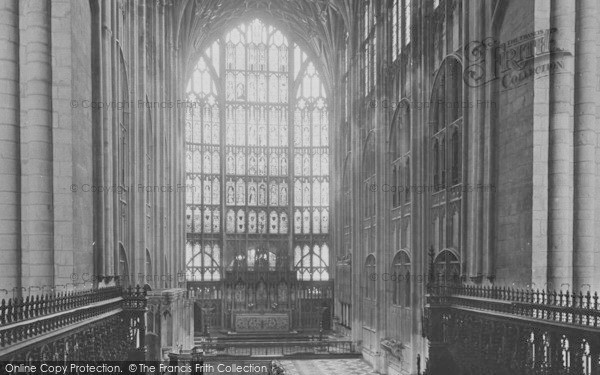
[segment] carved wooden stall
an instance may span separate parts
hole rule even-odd
[[[442,374],[549,374],[600,375],[600,307],[598,294],[531,290],[488,286],[474,286],[443,284],[433,284],[428,287],[428,302],[424,319],[424,333],[430,341],[428,368],[426,373],[431,375]]]
[[[0,304],[0,361],[7,361],[14,364],[27,363],[34,361],[99,361],[139,360],[144,358],[145,348],[145,327],[144,316],[146,309],[146,293],[140,287],[123,290],[119,285],[104,288],[75,292],[52,293],[31,297],[2,300]]]

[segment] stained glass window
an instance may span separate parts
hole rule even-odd
[[[248,233],[249,233],[253,234],[257,232],[257,216],[255,211],[253,210],[252,209],[249,213],[248,218]]]
[[[191,281],[217,281],[221,279],[222,272],[220,267],[221,261],[221,249],[219,244],[214,242],[205,242],[203,247],[202,242],[188,241],[186,245],[187,273],[187,279]]]
[[[208,280],[205,276],[214,274],[202,269],[194,277],[192,267],[224,267],[240,256],[246,258],[248,249],[261,248],[275,249],[270,264],[281,254],[292,256],[294,250],[285,247],[291,237],[293,247],[299,246],[306,251],[300,263],[294,263],[301,280],[329,280],[328,224],[329,216],[329,116],[325,90],[316,67],[299,47],[278,30],[256,19],[239,25],[226,33],[201,55],[187,87],[189,105],[185,115],[187,184],[192,188],[186,194],[186,226],[188,241],[188,273],[193,281]],[[193,261],[201,251],[206,253],[206,245],[228,250],[213,262],[204,263]],[[222,48],[224,59],[218,57]]]
[[[312,247],[306,244],[299,244],[294,247],[294,263],[297,270],[298,279],[303,280],[315,280],[317,281],[329,279],[329,249],[327,243],[320,244],[316,243]]]

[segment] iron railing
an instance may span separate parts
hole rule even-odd
[[[575,293],[567,291],[542,291],[530,289],[516,289],[504,287],[490,286],[450,285],[434,285],[428,287],[429,293],[427,302],[439,305],[444,304],[456,307],[461,307],[513,315],[558,323],[562,323],[586,327],[600,327],[600,303],[598,293],[591,294],[590,291]]]
[[[96,290],[77,291],[59,292],[21,298],[3,299],[0,303],[0,328],[7,325],[42,317],[53,314],[71,310],[84,306],[122,296],[122,288],[114,286]]]
[[[493,374],[600,375],[600,307],[598,294],[589,292],[545,291],[504,287],[433,283],[428,286],[427,304],[423,320],[424,335],[429,339],[430,347],[426,374],[434,375],[473,374]]]
[[[143,342],[144,328],[143,317],[146,307],[146,293],[144,289],[139,287],[123,290],[119,285],[97,289],[40,295],[33,297],[8,299],[0,301],[0,358],[18,358],[21,353],[37,353],[36,348],[41,345],[50,344],[59,339],[63,340],[66,332],[68,337],[96,326],[102,326],[104,321],[108,322],[117,317],[126,324],[130,338],[136,335],[136,347],[143,348]],[[116,341],[113,345],[120,345]]]

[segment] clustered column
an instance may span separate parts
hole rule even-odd
[[[2,198],[0,209],[3,213],[0,219],[0,251],[3,255],[0,265],[0,285],[6,286],[13,285],[18,278],[19,268],[19,249],[20,245],[19,230],[19,192],[20,188],[19,165],[19,83],[18,4],[17,0],[7,0],[0,2],[0,17],[3,21],[0,27],[0,50],[2,54],[0,61],[0,147],[2,151],[2,159],[0,173],[0,194]]]
[[[54,279],[53,196],[53,169],[51,80],[50,7],[50,1],[27,0],[19,3],[21,10],[20,14],[22,58],[20,75],[22,92],[21,97],[21,223],[22,227],[21,238],[22,257],[21,262],[21,278],[23,287],[46,285],[53,285]]]

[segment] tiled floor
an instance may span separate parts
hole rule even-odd
[[[363,359],[317,359],[313,360],[288,360],[280,361],[286,370],[286,374],[295,375],[365,375],[376,374],[368,364]]]

